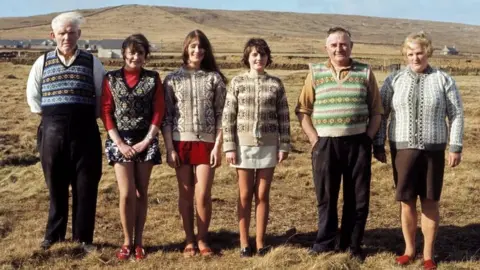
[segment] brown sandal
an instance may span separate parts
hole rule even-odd
[[[196,248],[194,247],[185,247],[183,251],[183,254],[184,258],[188,258],[192,257],[196,255]]]
[[[214,254],[211,248],[209,247],[204,247],[206,248],[202,249],[199,251],[201,256],[208,257],[213,255]]]

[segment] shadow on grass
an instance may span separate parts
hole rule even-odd
[[[436,260],[448,262],[451,261],[480,261],[480,224],[471,224],[463,227],[448,225],[440,225],[435,245]],[[396,229],[374,229],[365,231],[364,243],[373,253],[384,252],[391,252],[397,254],[401,254],[404,250],[404,242],[402,233],[400,228]],[[421,256],[423,248],[423,236],[420,229],[417,229],[416,245],[417,253]]]
[[[480,224],[471,224],[463,227],[448,225],[440,226],[435,244],[436,260],[445,262],[456,261],[480,261]],[[404,242],[402,233],[400,228],[392,229],[370,229],[365,232],[364,241],[364,250],[368,256],[383,252],[389,252],[401,255],[404,250]],[[266,241],[269,245],[278,246],[287,244],[301,248],[310,248],[313,244],[316,236],[316,232],[299,233],[293,228],[281,235],[267,235]],[[417,231],[416,245],[417,253],[421,256],[423,248],[423,236],[419,227]]]
[[[239,235],[238,233],[225,230],[221,230],[219,231],[209,232],[209,240],[210,246],[213,252],[217,255],[221,255],[223,250],[238,248],[239,244]],[[149,253],[162,252],[182,252],[185,246],[185,242],[178,242],[176,243],[172,243],[165,245],[161,245],[146,247],[146,251]]]

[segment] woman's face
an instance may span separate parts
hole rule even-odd
[[[198,39],[193,39],[188,46],[188,52],[189,62],[192,63],[201,63],[204,57],[205,51],[205,49],[201,47],[201,45]]]
[[[145,63],[146,58],[145,56],[145,52],[142,50],[138,50],[134,52],[130,49],[132,48],[127,48],[125,51],[125,67],[128,69],[133,70],[137,70],[141,68]]]
[[[268,58],[269,57],[265,54],[260,54],[255,47],[253,47],[249,55],[248,61],[250,66],[250,69],[259,72],[264,72],[264,70],[266,66]]]
[[[414,72],[421,73],[427,68],[428,64],[428,56],[426,51],[424,47],[420,44],[416,42],[409,42],[406,51],[406,55],[408,64],[410,67]]]

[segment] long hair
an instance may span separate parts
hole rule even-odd
[[[204,57],[200,64],[200,68],[205,71],[210,71],[217,72],[222,78],[224,82],[227,82],[226,78],[223,74],[219,69],[214,56],[212,47],[210,42],[204,33],[200,30],[196,29],[187,34],[184,41],[183,48],[183,56],[182,54],[183,63],[187,66],[189,58],[188,51],[188,47],[191,42],[196,39],[199,41],[199,46],[204,49]]]

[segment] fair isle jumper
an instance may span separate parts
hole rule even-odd
[[[236,150],[238,146],[251,146],[278,145],[280,151],[288,152],[290,148],[290,124],[288,103],[284,87],[280,79],[268,74],[259,75],[247,72],[233,78],[227,93],[227,98],[223,114],[223,126],[224,152]]]
[[[45,54],[45,58],[42,76],[42,80],[41,91],[42,95],[41,99],[42,115],[52,115],[62,113],[70,113],[82,111],[91,112],[95,114],[96,97],[93,73],[93,56],[87,52],[81,51],[70,66],[65,66],[58,57],[56,51],[52,51]]]
[[[225,84],[221,76],[217,72],[198,70],[189,70],[182,66],[181,68],[171,73],[165,77],[164,83],[166,114],[162,129],[171,130],[173,141],[194,141],[215,142],[217,130],[222,128],[222,115],[226,93]]]
[[[464,123],[463,107],[460,94],[452,77],[442,71],[428,67],[424,73],[416,73],[408,67],[406,69],[393,73],[387,77],[380,91],[385,112],[380,129],[374,141],[374,149],[378,152],[384,151],[384,146],[387,133],[387,124],[389,115],[388,136],[391,148],[398,149],[417,149],[430,151],[445,150],[447,144],[449,128],[450,127],[449,152],[462,152]],[[448,118],[448,127],[445,119]]]
[[[367,98],[367,90],[369,69],[368,65],[353,61],[351,71],[342,79],[338,79],[329,67],[324,63],[310,65],[310,69],[312,73],[312,83],[314,88],[315,98],[313,106],[312,122],[317,132],[319,137],[336,137],[353,135],[366,132],[369,115],[369,110]]]
[[[106,76],[111,90],[115,105],[115,109],[113,113],[114,120],[119,133],[123,134],[139,132],[143,134],[148,130],[152,120],[153,110],[153,103],[152,101],[157,87],[156,83],[160,81],[158,72],[142,69],[140,72],[140,78],[136,85],[129,87],[125,80],[123,68],[115,71],[108,72]]]

